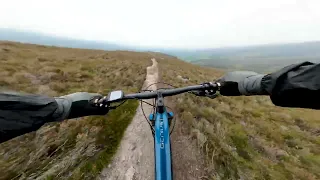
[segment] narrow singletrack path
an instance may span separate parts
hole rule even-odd
[[[153,138],[148,122],[146,121],[141,108],[139,104],[136,114],[133,119],[131,123],[126,130],[124,136],[116,153],[114,157],[112,162],[102,171],[100,176],[96,179],[103,180],[145,180],[154,179],[154,153],[153,151],[154,147]],[[147,73],[145,82],[142,88],[145,88],[152,84],[157,82],[159,78],[158,69],[158,65],[156,59],[152,58],[153,65],[147,68]],[[147,118],[151,111],[152,111],[152,107],[144,104],[143,108]],[[148,89],[156,90],[156,85],[151,85]],[[147,100],[147,102],[152,103],[152,100]]]

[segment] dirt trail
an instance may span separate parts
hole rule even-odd
[[[97,179],[102,180],[150,180],[154,179],[154,146],[152,133],[139,105],[131,124],[128,127],[125,133],[119,148],[111,164],[103,170],[101,174]],[[192,180],[207,179],[204,163],[204,160],[194,141],[190,140],[188,136],[185,132],[185,126],[178,118],[177,120],[175,130],[171,137],[172,145],[173,175],[175,180]],[[152,59],[153,65],[147,68],[147,76],[143,88],[145,88],[151,84],[159,81],[159,71],[157,62],[154,58]],[[152,109],[149,105],[143,105],[145,113],[148,117]],[[156,90],[156,85],[152,85],[149,89]],[[166,104],[173,107],[170,101],[166,101]],[[152,103],[152,99],[146,102]]]
[[[108,167],[103,170],[101,174],[97,179],[101,180],[105,179],[108,180],[143,180],[154,179],[154,166],[153,137],[150,128],[143,115],[140,105],[131,123],[128,127],[125,133],[121,143],[115,156],[112,162]],[[147,68],[147,74],[143,89],[150,85],[158,81],[158,64],[154,58],[152,59],[153,65]],[[144,110],[146,115],[148,116],[153,108],[147,105],[143,105]],[[147,89],[156,90],[156,85],[153,85]],[[152,100],[148,100],[149,103],[152,103]]]

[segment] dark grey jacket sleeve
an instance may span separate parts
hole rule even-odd
[[[0,143],[21,135],[37,130],[43,125],[48,122],[56,121],[92,115],[104,115],[108,112],[108,108],[92,106],[89,102],[102,97],[99,94],[83,92],[79,92],[55,98],[45,96],[29,94],[23,94],[12,92],[8,92],[6,93],[0,93]]]
[[[58,107],[58,105],[54,98],[44,96],[32,95],[28,94],[8,93],[0,93],[0,143],[6,141],[15,137],[38,129],[47,122],[54,121],[59,115],[58,111],[61,111],[62,109]]]
[[[261,86],[264,91],[269,94],[273,103],[278,106],[289,107],[295,107],[316,109],[320,109],[320,64],[316,64],[309,62],[304,62],[299,64],[294,64],[286,67],[277,72],[266,75],[262,78],[261,82]]]

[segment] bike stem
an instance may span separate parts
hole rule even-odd
[[[162,91],[158,91],[157,94],[157,103],[156,101],[157,111],[158,113],[162,113],[165,111],[164,107],[165,109],[164,103],[164,99],[162,93]]]

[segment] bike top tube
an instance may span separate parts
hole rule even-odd
[[[190,86],[180,88],[168,89],[163,89],[152,92],[144,92],[132,94],[125,95],[122,99],[122,100],[129,99],[150,99],[158,97],[157,96],[160,91],[163,97],[176,95],[179,94],[191,91],[200,90],[218,90],[219,86],[219,84],[215,83],[209,83],[211,84],[206,84]]]

